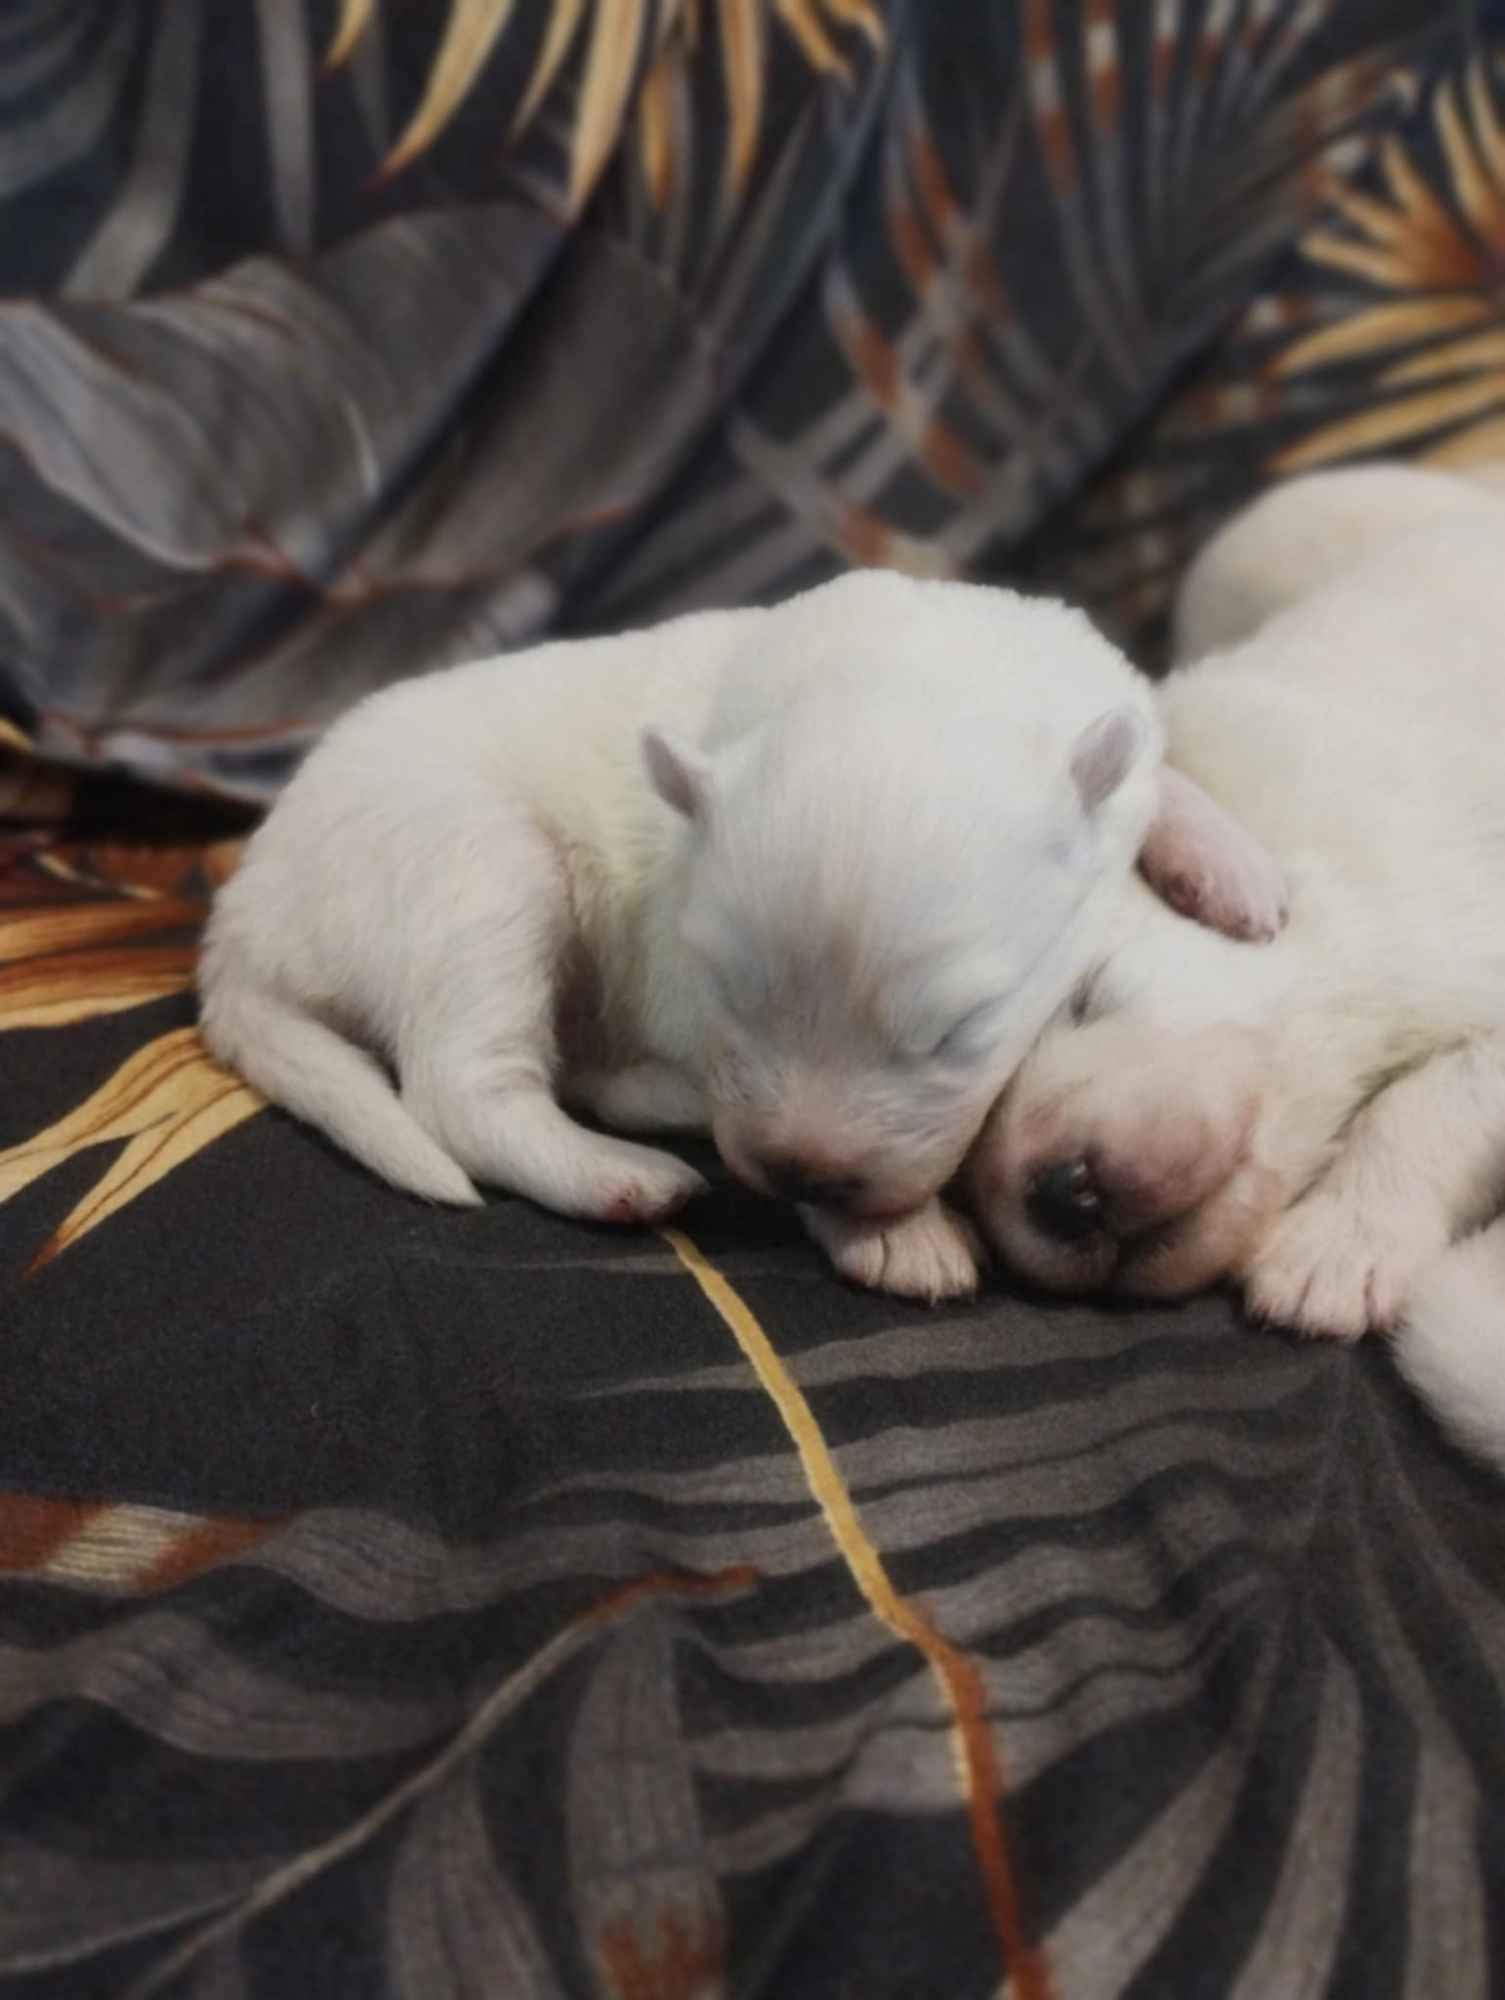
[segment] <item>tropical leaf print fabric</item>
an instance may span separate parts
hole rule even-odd
[[[1447,466],[1485,467],[1505,456],[1505,325],[1501,316],[1501,275],[1505,268],[1505,40],[1479,34],[1456,63],[1396,74],[1387,85],[1405,107],[1403,120],[1372,146],[1341,142],[1347,170],[1325,176],[1323,198],[1297,241],[1265,274],[1232,326],[1106,475],[1076,497],[1030,551],[1022,575],[1086,603],[1153,662],[1173,581],[1193,549],[1224,516],[1267,482],[1380,454]]]
[[[774,593],[850,562],[886,562],[928,573],[1005,574],[1327,203],[1334,174],[1361,170],[1439,62],[1461,47],[1463,11],[1416,0],[992,0],[958,9],[884,0],[454,0],[447,5],[22,0],[0,52],[12,75],[0,165],[0,709],[49,758],[259,802],[343,707],[391,679],[542,637]]]
[[[663,1238],[587,1231],[510,1201],[456,1219],[388,1195],[280,1118],[249,1115],[102,1215],[101,1175],[148,1131],[181,1142],[159,1083],[156,1117],[55,1133],[51,1169],[10,1193],[9,1233],[50,1253],[9,1290],[0,1368],[6,1463],[0,1502],[0,1989],[27,1995],[263,1994],[756,1995],[1488,1994],[1504,1888],[1495,1833],[1505,1629],[1498,1486],[1451,1457],[1397,1383],[1383,1353],[1253,1335],[1222,1305],[1134,1314],[1049,1308],[1001,1295],[926,1315],[837,1287],[778,1212],[724,1187]],[[120,1013],[65,1029],[69,1061],[21,1089],[30,1123],[121,1061]],[[140,1009],[158,1069],[182,1057],[188,1002],[169,996]]]
[[[17,0],[0,36],[0,1458],[0,1993],[21,2000],[1186,2000],[1476,2000],[1505,1988],[1505,1520],[1500,1487],[1440,1441],[1376,1345],[1299,1344],[1245,1327],[1221,1299],[1133,1313],[1046,1305],[997,1282],[976,1303],[926,1313],[840,1287],[781,1212],[724,1182],[662,1235],[588,1230],[509,1199],[447,1215],[387,1191],[215,1066],[196,1036],[190,987],[197,932],[251,819],[322,726],[372,686],[476,652],[784,590],[851,562],[1030,580],[1077,596],[1152,656],[1175,575],[1203,533],[1263,482],[1381,451],[1482,462],[1501,450],[1505,24],[1492,9],[1333,0],[995,0],[966,8],[875,0],[233,0],[223,5]]]

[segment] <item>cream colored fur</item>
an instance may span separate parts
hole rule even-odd
[[[1505,1462],[1505,1227],[1464,1242],[1505,1198],[1505,498],[1498,482],[1385,467],[1303,479],[1272,492],[1209,546],[1185,585],[1181,633],[1228,648],[1172,676],[1160,698],[1169,754],[1274,852],[1290,883],[1290,924],[1269,951],[1249,954],[1179,921],[1131,882],[1124,888],[1115,943],[1002,1095],[969,1162],[966,1179],[987,1235],[1020,1270],[1057,1289],[1177,1294],[1232,1275],[1254,1314],[1320,1335],[1396,1327],[1399,1362],[1460,1437]]]

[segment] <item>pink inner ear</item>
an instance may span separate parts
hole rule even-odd
[[[1080,736],[1072,752],[1071,774],[1085,812],[1092,813],[1121,785],[1131,765],[1141,734],[1138,720],[1130,709],[1119,708],[1099,717]]]

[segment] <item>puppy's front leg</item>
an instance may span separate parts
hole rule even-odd
[[[710,1111],[703,1088],[684,1071],[658,1059],[647,1059],[620,1069],[582,1071],[566,1080],[566,1101],[615,1129],[642,1132],[704,1132],[710,1125]]]
[[[1421,1272],[1460,1234],[1482,1223],[1496,1206],[1505,1166],[1505,1034],[1491,1034],[1431,1058],[1384,1089],[1356,1114],[1331,1165],[1307,1193],[1277,1218],[1255,1245],[1243,1277],[1246,1304],[1255,1316],[1308,1333],[1350,1338],[1395,1325]]]
[[[1287,889],[1282,869],[1262,845],[1195,782],[1172,768],[1161,768],[1158,807],[1138,857],[1141,872],[1160,898],[1181,914],[1232,937],[1248,941],[1269,941],[1283,928],[1287,913]]]
[[[971,1296],[977,1289],[986,1254],[972,1224],[936,1197],[917,1211],[893,1223],[853,1219],[804,1204],[798,1211],[810,1235],[825,1249],[838,1273],[859,1286],[934,1304],[946,1299]]]

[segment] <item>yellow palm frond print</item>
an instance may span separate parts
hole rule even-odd
[[[28,1271],[36,1271],[188,1159],[264,1107],[261,1098],[213,1062],[194,1028],[182,1028],[158,1037],[136,1052],[88,1099],[40,1135],[0,1154],[0,1201],[7,1200],[44,1173],[83,1150],[123,1139],[129,1142],[31,1260]]]
[[[1286,475],[1363,454],[1412,449],[1431,463],[1458,464],[1505,456],[1505,213],[1505,124],[1484,64],[1476,62],[1463,77],[1444,81],[1433,98],[1432,121],[1440,168],[1432,179],[1396,137],[1385,142],[1377,192],[1341,188],[1334,195],[1334,220],[1304,240],[1306,260],[1365,287],[1370,297],[1332,322],[1294,340],[1273,363],[1275,377],[1289,381],[1329,368],[1359,365],[1370,383],[1361,408],[1322,425],[1281,450],[1272,469]]]
[[[211,890],[227,877],[238,859],[239,843],[226,841],[206,848],[70,848],[19,841],[0,872],[0,1033],[55,1028],[114,1014],[187,990],[192,981],[197,935]],[[262,1108],[262,1099],[215,1063],[192,1027],[180,1027],[148,1039],[81,1103],[43,1130],[0,1152],[0,1204],[79,1153],[124,1140],[87,1193],[32,1257],[27,1270],[34,1273],[169,1173]]]
[[[811,68],[845,81],[852,74],[848,46],[854,33],[879,49],[886,39],[881,0],[659,0],[552,0],[511,129],[513,138],[525,132],[578,47],[582,52],[570,131],[566,204],[571,217],[581,212],[616,144],[635,84],[640,84],[632,129],[645,182],[658,204],[666,199],[679,152],[679,127],[673,108],[677,91],[709,38],[712,15],[727,108],[729,177],[734,194],[748,185],[761,134],[766,74],[773,30],[787,36]],[[430,148],[453,120],[516,15],[515,0],[451,0],[448,17],[417,105],[380,168],[385,179],[401,172]],[[332,69],[347,61],[379,14],[381,0],[343,0],[325,66]]]

